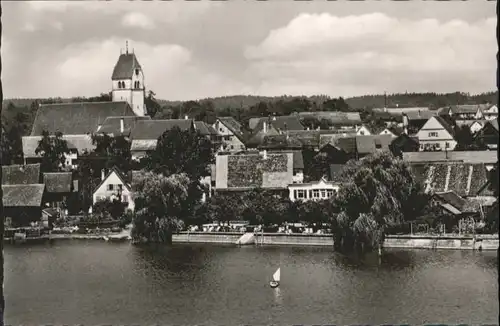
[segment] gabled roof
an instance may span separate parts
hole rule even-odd
[[[456,135],[455,134],[455,130],[454,129],[443,117],[439,116],[434,116],[433,118],[440,123],[447,132],[452,136]]]
[[[367,136],[356,136],[356,149],[359,154],[370,154],[375,153],[378,151],[388,151],[391,143],[393,139],[391,135],[369,135]]]
[[[438,115],[438,111],[436,110],[430,110],[420,111],[416,110],[418,111],[411,111],[404,113],[407,117],[409,121],[420,120],[426,120],[430,119],[430,118]]]
[[[132,79],[135,69],[142,69],[134,53],[124,53],[126,54],[121,54],[114,68],[112,75],[112,80],[125,79]]]
[[[448,191],[446,192],[439,192],[434,194],[434,197],[442,202],[442,203],[451,205],[458,210],[461,211],[466,202],[466,200],[457,194],[453,191]]]
[[[206,136],[217,135],[217,133],[213,127],[203,121],[197,121],[193,122],[195,123],[196,130],[200,132],[200,134]]]
[[[129,116],[121,117],[115,116],[117,117],[107,117],[102,124],[101,128],[97,131],[100,133],[105,133],[111,135],[118,135],[122,134],[120,130],[121,126],[120,125],[122,119],[123,119],[124,129],[123,135],[129,135],[132,129],[134,128],[138,121],[143,120],[151,120],[150,116]]]
[[[90,135],[83,134],[81,135],[63,135],[63,139],[66,140],[69,149],[74,150],[81,154],[85,151],[91,152],[95,147],[92,143],[92,139]],[[39,142],[42,138],[42,136],[27,136],[22,138],[23,154],[24,158],[35,158],[40,156],[35,153]]]
[[[470,105],[454,105],[447,108],[447,109],[451,109],[453,115],[454,114],[473,114],[480,110],[480,111],[485,110],[492,106],[491,104],[472,104]]]
[[[29,164],[27,165],[12,165],[2,166],[2,184],[5,185],[36,184],[40,183],[40,164]]]
[[[420,112],[428,111],[431,109],[428,107],[404,107],[406,108],[400,107],[388,107],[386,108],[373,108],[372,111],[375,112],[379,113],[380,112],[389,113],[392,115],[400,115],[400,116],[405,113],[422,111]]]
[[[113,167],[108,173],[105,177],[95,188],[93,192],[94,193],[103,185],[112,173],[116,173],[123,185],[130,191],[131,189],[131,187],[126,177],[120,170],[115,167]]]
[[[449,161],[449,162],[454,161],[473,164],[483,163],[486,164],[493,164],[498,162],[497,151],[451,151],[447,152],[441,151],[437,151],[435,152],[409,152],[403,153],[403,160],[404,160],[410,163],[427,163]]]
[[[127,102],[82,102],[80,103],[74,103],[52,104],[40,105],[35,118],[32,129],[31,136],[41,136],[43,131],[45,130],[52,134],[59,131],[66,135],[80,135],[95,132],[99,124],[103,123],[107,117],[114,116],[136,116]]]
[[[72,172],[59,172],[55,173],[43,173],[43,180],[46,187],[47,192],[52,193],[67,193],[71,192],[72,184]]]
[[[302,142],[295,138],[289,136],[285,134],[274,135],[264,136],[261,143],[257,147],[260,149],[298,149],[302,148]]]
[[[193,120],[187,119],[169,119],[165,120],[141,120],[136,122],[135,126],[132,130],[130,136],[131,140],[157,140],[163,133],[176,127],[183,131],[187,131],[192,129],[194,125]]]
[[[297,116],[272,116],[274,117],[251,118],[249,121],[249,126],[252,130],[256,131],[263,128],[263,122],[266,122],[270,124],[275,128],[283,131],[288,130],[292,131],[299,130],[303,130],[305,129],[300,120]]]
[[[3,203],[4,207],[40,207],[42,204],[42,200],[45,188],[45,184],[25,184],[21,185],[2,185],[3,197]]]
[[[242,131],[242,127],[240,123],[233,118],[233,117],[228,116],[226,117],[218,117],[217,119],[229,129],[235,136],[241,140],[242,140],[242,135],[243,135]]]
[[[351,136],[347,137],[340,135],[320,135],[320,149],[321,149],[328,145],[334,147],[347,153],[352,153],[356,151],[356,136]]]

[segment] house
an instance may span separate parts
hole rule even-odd
[[[15,227],[19,227],[28,226],[32,223],[41,222],[42,216],[42,207],[45,191],[45,185],[41,184],[19,184],[15,185],[2,185],[4,213],[6,224]]]
[[[265,124],[262,122],[267,122],[268,128],[271,124],[277,131],[282,132],[290,130],[304,130],[305,128],[298,117],[294,115],[288,116],[275,116],[255,118],[251,118],[249,121],[249,128],[255,132],[256,131],[265,127]]]
[[[466,127],[470,129],[471,134],[475,134],[481,130],[484,126],[486,124],[487,120],[458,120],[454,123],[459,127]]]
[[[16,227],[24,226],[28,226],[33,222],[40,222],[42,217],[42,207],[45,195],[45,185],[40,182],[40,164],[31,164],[29,165],[14,165],[2,166],[2,187],[3,195],[4,215],[6,219],[6,224]]]
[[[380,135],[389,135],[393,137],[393,138],[397,138],[399,136],[404,133],[404,130],[396,126],[391,126],[387,127],[378,133]]]
[[[475,136],[476,141],[478,141],[486,145],[488,149],[492,150],[497,149],[498,145],[499,132],[498,119],[496,119],[487,121],[483,127]]]
[[[438,110],[418,110],[416,111],[410,111],[403,113],[403,126],[405,133],[412,134],[416,132],[422,128],[427,122],[431,118],[438,115]]]
[[[479,120],[484,119],[483,110],[489,109],[491,105],[487,104],[475,104],[471,105],[456,105],[440,108],[437,113],[441,116],[447,116],[451,117],[456,120]]]
[[[82,135],[63,135],[63,138],[67,143],[68,148],[70,152],[66,156],[65,166],[72,168],[76,168],[79,158],[86,153],[90,153],[94,150],[95,146],[92,142],[92,138],[90,134],[86,134]],[[43,136],[27,136],[22,138],[24,164],[32,164],[39,163],[41,159],[40,155],[36,154],[36,149]]]
[[[325,135],[321,135],[320,142],[320,147],[318,155],[323,154],[327,156],[327,161],[332,164],[345,164],[348,160],[356,158],[356,137],[346,137],[331,135],[327,136]]]
[[[367,135],[372,135],[372,128],[370,128],[366,125],[363,125],[357,130],[356,135],[362,136]]]
[[[439,116],[435,116],[430,118],[418,132],[417,135],[419,142],[420,147],[420,151],[453,151],[457,144],[457,142],[454,137],[455,133],[453,128],[443,117]]]
[[[498,109],[497,105],[492,105],[488,108],[482,109],[484,117],[486,120],[493,120],[498,119]]]
[[[50,207],[54,207],[61,208],[68,197],[73,194],[73,192],[78,189],[74,189],[73,184],[73,178],[71,172],[57,172],[53,173],[43,173],[43,182],[46,187],[46,192],[45,203],[48,203]]]
[[[359,158],[371,154],[373,154],[379,151],[390,151],[389,147],[393,139],[393,137],[389,135],[371,135],[367,136],[356,136],[356,152]]]
[[[418,138],[414,137],[412,137],[404,133],[402,133],[391,142],[390,146],[389,146],[392,153],[396,156],[400,156],[405,152],[416,152],[418,151],[420,147],[419,148]]]
[[[214,143],[215,147],[218,148],[218,143],[217,145],[218,139],[218,134],[214,128],[213,129],[212,125],[208,124],[203,121],[195,121],[194,120],[195,128],[201,135],[206,137],[208,139],[213,143]]]
[[[106,134],[112,137],[115,136],[124,136],[129,137],[131,132],[139,120],[151,120],[150,116],[121,116],[119,117],[107,117],[101,125],[97,127],[96,134]]]
[[[53,135],[57,132],[61,132],[70,145],[71,153],[68,157],[68,165],[75,167],[73,163],[81,153],[83,147],[87,149],[91,148],[90,134],[99,132],[106,122],[106,131],[111,124],[113,132],[122,126],[120,117],[124,117],[124,124],[132,117],[143,117],[147,114],[144,102],[145,94],[143,71],[134,53],[128,53],[128,50],[119,56],[111,77],[112,93],[112,101],[106,102],[84,102],[49,104],[42,104],[38,108],[30,135],[22,138],[25,163],[36,161],[39,157],[34,153],[44,130]],[[113,121],[106,120],[111,117]],[[118,122],[118,128],[115,127]]]
[[[241,124],[232,117],[218,117],[216,121],[213,125],[213,128],[217,134],[218,140],[221,145],[220,150],[225,151],[237,151],[244,150],[245,148],[243,133]]]
[[[382,113],[382,112],[391,114],[392,115],[397,115],[401,116],[401,115],[410,113],[411,112],[423,112],[430,111],[430,107],[401,107],[397,106],[399,107],[391,107],[377,108],[373,108],[372,111],[378,113]]]
[[[126,209],[134,210],[134,201],[132,195],[132,191],[131,186],[126,177],[116,168],[112,168],[106,176],[103,171],[100,184],[94,189],[92,196],[94,205],[99,201],[107,199],[112,200],[115,198],[120,200],[124,205]]]
[[[325,200],[335,196],[338,193],[340,184],[325,180],[323,177],[322,179],[316,182],[302,183],[298,184],[296,183],[288,185],[289,197],[290,201],[296,201],[321,200]]]
[[[257,188],[261,188],[270,190],[285,191],[288,189],[288,185],[293,183],[294,177],[293,165],[294,161],[293,153],[269,153],[265,150],[261,153],[252,153],[220,155],[216,155],[216,180],[215,187],[216,192],[227,191],[245,191]]]
[[[434,193],[431,198],[431,202],[440,206],[444,211],[456,216],[457,218],[476,217],[483,217],[492,210],[492,208],[496,201],[496,198],[492,196],[488,197],[474,197],[464,198],[452,191]]]
[[[147,151],[152,151],[156,149],[157,141],[162,134],[169,130],[171,130],[175,127],[179,128],[182,131],[195,131],[196,127],[194,121],[190,119],[168,119],[166,120],[141,120],[136,123],[130,134],[131,144],[131,154],[133,160],[139,160],[146,155]]]

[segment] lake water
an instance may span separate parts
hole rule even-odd
[[[70,324],[94,325],[99,324],[223,325],[364,324],[398,323],[421,324],[430,322],[456,324],[498,323],[499,310],[498,297],[498,266],[496,252],[446,251],[387,251],[381,262],[376,256],[369,256],[362,260],[335,254],[330,248],[250,247],[175,244],[171,247],[136,247],[126,243],[108,243],[97,241],[60,241],[49,245],[9,246],[5,248],[5,267],[6,323],[11,325]],[[279,264],[281,268],[281,287],[272,290],[267,283]]]

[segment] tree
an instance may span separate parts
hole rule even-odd
[[[121,217],[125,212],[125,204],[121,202],[120,198],[114,196],[111,198],[106,198],[102,200],[97,201],[93,206],[93,210],[92,210],[95,215],[99,216],[103,219],[110,217],[115,220]]]
[[[456,126],[455,129],[455,138],[457,142],[457,146],[456,146],[455,150],[469,150],[474,149],[475,145],[474,135],[472,133],[468,125],[463,125],[461,126]]]
[[[170,244],[172,241],[172,232],[179,229],[183,223],[181,216],[184,207],[187,203],[188,197],[188,191],[190,180],[186,174],[174,174],[167,177],[163,174],[159,174],[152,172],[144,172],[133,182],[135,208],[136,212],[134,217],[133,224],[132,237],[136,240],[141,240],[149,242],[165,242]]]
[[[178,127],[174,127],[161,135],[158,140],[157,145],[155,150],[149,153],[144,161],[147,170],[168,175],[186,173],[192,181],[199,181],[201,177],[209,176],[211,172],[209,166],[214,163],[215,158],[211,141],[197,132],[189,131],[181,131]]]
[[[120,135],[113,137],[106,134],[94,134],[92,137],[92,142],[95,147],[91,154],[91,156],[102,158],[103,163],[101,168],[108,170],[114,167],[118,168],[123,173],[128,173],[131,169],[132,165],[131,146],[130,142],[126,136]]]
[[[155,97],[157,95],[152,91],[150,90],[145,98],[145,102],[147,113],[147,115],[151,117],[152,118],[161,110],[161,106],[157,101]]]
[[[407,166],[401,159],[393,157],[390,153],[378,153],[367,157],[359,161],[349,161],[343,172],[345,185],[340,189],[338,196],[335,200],[338,207],[342,208],[342,212],[337,215],[332,227],[340,228],[335,234],[335,240],[338,244],[337,248],[348,249],[353,249],[353,246],[369,249],[382,244],[385,226],[400,224],[407,220],[415,219],[419,212],[425,207],[422,188]]]
[[[0,148],[0,165],[7,165],[11,164],[12,160],[11,154],[12,152],[12,145],[6,134],[5,130],[2,125],[1,131]]]
[[[66,163],[66,155],[70,153],[66,140],[63,139],[63,134],[60,132],[56,132],[52,137],[45,129],[42,133],[42,138],[39,142],[34,154],[40,155],[42,160],[41,163],[41,172],[59,172],[64,170]]]

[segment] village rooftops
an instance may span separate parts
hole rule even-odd
[[[375,112],[385,112],[396,115],[401,115],[406,113],[407,114],[411,112],[416,112],[420,111],[421,112],[430,111],[430,107],[385,107],[383,108],[373,108],[372,111]]]
[[[271,117],[251,118],[249,121],[249,128],[255,131],[258,131],[264,129],[264,123],[270,124],[277,130],[285,131],[288,130],[292,131],[293,130],[303,130],[305,129],[301,122],[299,118],[295,116],[273,116]]]
[[[175,127],[177,127],[182,131],[187,131],[196,129],[193,120],[189,119],[168,119],[166,120],[141,120],[136,122],[135,126],[132,131],[130,137],[133,140],[156,140],[165,132],[171,130]]]
[[[3,203],[4,207],[41,207],[45,188],[45,184],[23,184],[21,185],[2,185],[3,197]]]
[[[493,164],[498,162],[497,151],[447,151],[449,152],[441,151],[437,151],[435,152],[407,152],[403,153],[403,160],[409,163],[415,163],[448,162],[454,161],[459,162],[475,164],[481,163],[488,164]]]
[[[40,183],[40,164],[29,164],[25,165],[12,165],[2,166],[2,185],[36,184]]]
[[[72,172],[54,172],[52,173],[43,173],[43,183],[45,184],[47,192],[52,193],[68,193],[72,191]]]
[[[135,69],[142,69],[134,53],[130,53],[126,52],[128,53],[121,54],[114,68],[112,76],[112,80],[132,79]]]
[[[145,120],[151,120],[151,118],[147,116],[142,117],[136,116],[130,116],[120,117],[107,117],[102,124],[102,126],[96,131],[99,133],[113,135],[129,135],[132,129],[134,128],[138,121]]]
[[[92,138],[90,134],[83,134],[81,135],[63,135],[63,138],[67,143],[69,149],[83,155],[84,152],[91,152],[95,147],[92,143]],[[36,149],[39,143],[43,136],[26,136],[22,138],[23,154],[24,158],[35,158],[40,156],[36,154]]]
[[[243,139],[243,135],[242,128],[241,124],[232,117],[228,116],[229,117],[217,117],[217,119],[229,129],[237,138],[241,140]]]
[[[392,142],[393,138],[391,135],[368,135],[366,136],[356,136],[356,147],[357,153],[362,154],[372,154],[378,151],[389,151],[390,149],[389,147]]]
[[[96,132],[98,127],[109,117],[122,116],[136,116],[127,102],[81,102],[79,103],[43,104],[38,108],[33,125],[31,136],[41,136],[44,130],[52,134],[59,131],[66,135],[81,135]]]
[[[344,112],[322,111],[315,111],[313,112],[302,112],[296,113],[299,117],[304,118],[313,118],[319,121],[323,120],[327,120],[331,125],[343,125],[347,126],[361,124],[361,118],[359,112]]]
[[[468,104],[466,105],[455,105],[444,107],[443,107],[438,110],[440,115],[445,114],[449,114],[450,111],[451,113],[452,114],[475,114],[478,110],[482,112],[483,111],[488,109],[492,106],[494,105],[490,104]]]

